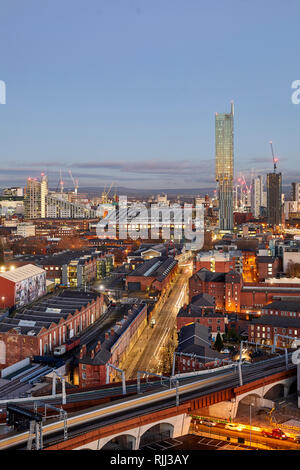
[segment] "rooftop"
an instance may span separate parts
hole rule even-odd
[[[58,324],[61,319],[66,319],[70,314],[72,315],[90,302],[97,299],[98,295],[94,293],[69,290],[65,290],[58,294],[44,297],[28,307],[23,308],[17,311],[13,317],[5,317],[0,322],[0,332],[5,333],[16,327],[20,334],[36,336],[44,328],[48,329],[52,323]]]
[[[263,310],[275,310],[279,311],[300,312],[300,298],[297,300],[278,300],[271,303],[263,307]]]
[[[28,264],[17,268],[13,270],[2,273],[0,273],[0,277],[16,283],[27,279],[33,276],[45,273],[46,272],[42,269],[33,265],[34,264]]]
[[[262,315],[261,317],[253,319],[251,323],[249,324],[268,325],[276,327],[289,328],[300,328],[300,318],[294,317],[275,316],[267,315]]]
[[[156,257],[149,260],[147,260],[143,263],[138,265],[136,269],[127,276],[136,276],[153,277],[157,279],[158,281],[162,281],[176,265],[178,262],[171,257],[159,257],[161,258]]]
[[[177,351],[184,353],[195,354],[209,358],[220,358],[224,359],[226,356],[217,352],[211,348],[211,344],[208,327],[205,326],[198,323],[192,323],[181,328],[179,336],[179,341]]]

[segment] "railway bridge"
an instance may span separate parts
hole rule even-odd
[[[68,436],[64,435],[64,426],[62,421],[55,421],[49,424],[43,425],[43,448],[51,450],[88,449],[138,449],[150,442],[157,441],[169,437],[175,438],[188,433],[191,418],[191,414],[198,414],[204,408],[208,409],[211,416],[218,416],[222,409],[227,418],[234,418],[236,414],[239,403],[251,396],[255,398],[258,404],[260,399],[272,401],[276,394],[288,394],[296,382],[297,367],[289,360],[288,365],[283,357],[278,357],[255,364],[242,366],[243,381],[242,385],[238,372],[234,369],[213,372],[204,376],[195,376],[187,378],[179,384],[170,388],[162,386],[154,391],[149,391],[123,398],[114,402],[107,403],[83,410],[69,415],[67,420]],[[8,436],[0,442],[0,449],[11,448],[24,448],[28,439],[28,432]]]

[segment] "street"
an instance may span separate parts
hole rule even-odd
[[[188,280],[191,275],[191,270],[190,265],[185,265],[180,268],[180,272],[177,276],[163,302],[161,308],[152,316],[156,321],[155,325],[152,329],[148,324],[121,367],[126,371],[126,379],[135,378],[138,370],[160,374],[162,370],[162,349],[168,342],[168,340],[174,332],[176,327],[176,317],[179,310],[182,305],[187,302],[187,292]]]

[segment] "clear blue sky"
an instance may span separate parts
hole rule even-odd
[[[235,102],[235,160],[236,174],[241,171],[249,175],[252,168],[263,173],[272,168],[269,140],[273,140],[275,151],[280,157],[279,168],[283,173],[284,184],[300,177],[300,106],[291,103],[291,82],[300,78],[299,56],[300,0],[225,0],[50,0],[2,0],[0,23],[0,79],[5,81],[7,88],[7,104],[0,106],[0,187],[9,184],[25,184],[26,176],[35,176],[46,170],[53,185],[59,180],[59,167],[66,173],[70,167],[80,186],[95,186],[114,181],[119,185],[139,188],[205,187],[214,185],[214,112],[230,112],[230,100]],[[66,184],[71,184],[66,175]]]

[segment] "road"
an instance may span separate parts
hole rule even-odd
[[[239,431],[230,430],[225,428],[225,425],[219,424],[213,427],[209,427],[204,425],[197,424],[192,426],[192,431],[196,434],[201,435],[201,433],[209,434],[212,438],[216,439],[222,437],[233,439],[239,439],[240,444],[248,443],[249,446],[251,440],[251,447],[258,448],[258,445],[264,446],[268,448],[279,450],[300,450],[300,444],[295,443],[292,437],[285,440],[282,440],[274,438],[269,438],[262,435],[262,429],[257,428],[257,430],[251,430],[251,436],[250,434],[250,430],[246,429]],[[264,427],[263,429],[267,429],[271,430],[271,428]],[[207,419],[209,420],[209,416]]]
[[[181,267],[176,279],[161,307],[153,316],[156,322],[155,326],[152,328],[148,325],[145,329],[125,360],[121,367],[126,370],[126,379],[135,378],[138,370],[143,371],[151,372],[159,374],[162,372],[162,357],[163,347],[167,344],[169,339],[175,331],[176,325],[176,317],[179,310],[182,305],[187,302],[187,292],[188,280],[191,275],[190,265]]]

